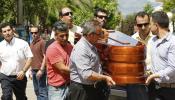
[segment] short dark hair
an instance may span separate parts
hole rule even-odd
[[[67,24],[60,20],[56,21],[53,25],[53,30],[56,32],[68,32],[68,28]]]
[[[108,15],[108,14],[107,10],[106,10],[102,8],[96,8],[94,12],[94,16],[96,16],[97,18],[98,12],[102,12]]]
[[[10,23],[6,22],[7,23],[2,23],[0,26],[0,32],[2,32],[2,28],[7,27],[5,26],[10,26],[11,29],[13,29],[13,27]]]
[[[84,36],[88,35],[89,34],[93,34],[91,33],[95,34],[96,32],[97,27],[101,27],[100,22],[99,22],[96,20],[90,20],[86,22],[81,26],[83,30],[82,32]]]
[[[156,23],[162,28],[168,28],[169,26],[169,18],[167,14],[165,12],[161,11],[157,11],[157,12],[152,13],[151,18],[152,16],[152,20],[155,24]]]
[[[136,21],[137,17],[143,17],[148,16],[148,21],[150,21],[150,17],[149,14],[144,11],[141,11],[137,13],[135,17],[135,23],[137,23],[137,19]]]

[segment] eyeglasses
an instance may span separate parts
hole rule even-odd
[[[143,23],[141,24],[137,24],[137,27],[143,27],[143,25],[146,26],[150,25],[148,24],[150,23]]]
[[[37,34],[39,32],[31,32],[31,34]]]
[[[72,17],[73,13],[71,12],[67,12],[61,15],[63,16],[67,16],[71,15]]]
[[[98,18],[102,19],[104,19],[102,18],[107,19],[107,16],[99,15],[97,15]]]

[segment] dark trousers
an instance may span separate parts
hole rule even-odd
[[[70,86],[69,95],[69,100],[108,100],[108,97],[106,96],[104,96],[104,94],[92,85],[83,85],[75,82],[71,82]]]
[[[1,100],[13,100],[12,97],[13,91],[16,97],[16,100],[27,100],[26,93],[25,94],[27,82],[27,78],[25,77],[21,80],[17,80],[16,77],[16,75],[12,76],[7,76],[1,73],[0,72],[0,77],[2,92]]]
[[[149,100],[175,100],[175,88],[171,88],[159,87],[155,82],[153,83],[152,83],[148,86]]]
[[[127,100],[150,100],[148,98],[148,94],[146,90],[147,89],[145,85],[137,84],[131,84],[126,86],[127,94]]]

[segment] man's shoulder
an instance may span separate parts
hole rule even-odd
[[[136,38],[139,37],[139,33],[137,32],[132,35],[131,36],[132,38]]]
[[[16,38],[13,39],[16,39],[14,40],[18,42],[16,43],[25,43],[26,44],[27,43],[28,45],[28,42],[22,39],[14,37]]]

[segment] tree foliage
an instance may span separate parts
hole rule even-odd
[[[144,11],[150,15],[153,11],[154,9],[152,5],[150,4],[152,3],[147,3],[144,7]]]
[[[121,25],[119,29],[120,31],[128,35],[132,35],[134,31],[134,26],[136,13],[132,13],[134,14],[127,15],[126,18],[121,21]]]
[[[164,0],[162,1],[163,3],[163,9],[166,11],[171,11],[175,9],[175,0]]]
[[[106,9],[108,12],[109,10],[109,16],[108,21],[107,28],[111,28],[114,29],[116,25],[120,22],[121,17],[117,12],[117,1],[115,0],[23,0],[24,14],[24,23],[38,24],[45,25],[51,25],[56,21],[58,16],[58,12],[62,7],[67,6],[71,8],[73,10],[74,14],[74,23],[78,25],[93,17],[93,13],[95,8],[100,7]],[[1,0],[0,7],[0,22],[5,21],[15,20],[17,19],[16,12],[17,12],[16,8],[16,2],[14,2],[19,0]]]
[[[13,9],[17,7],[15,6],[16,4],[15,0],[1,0],[0,3],[0,23],[7,21],[10,22],[14,22],[16,17],[16,9]]]

